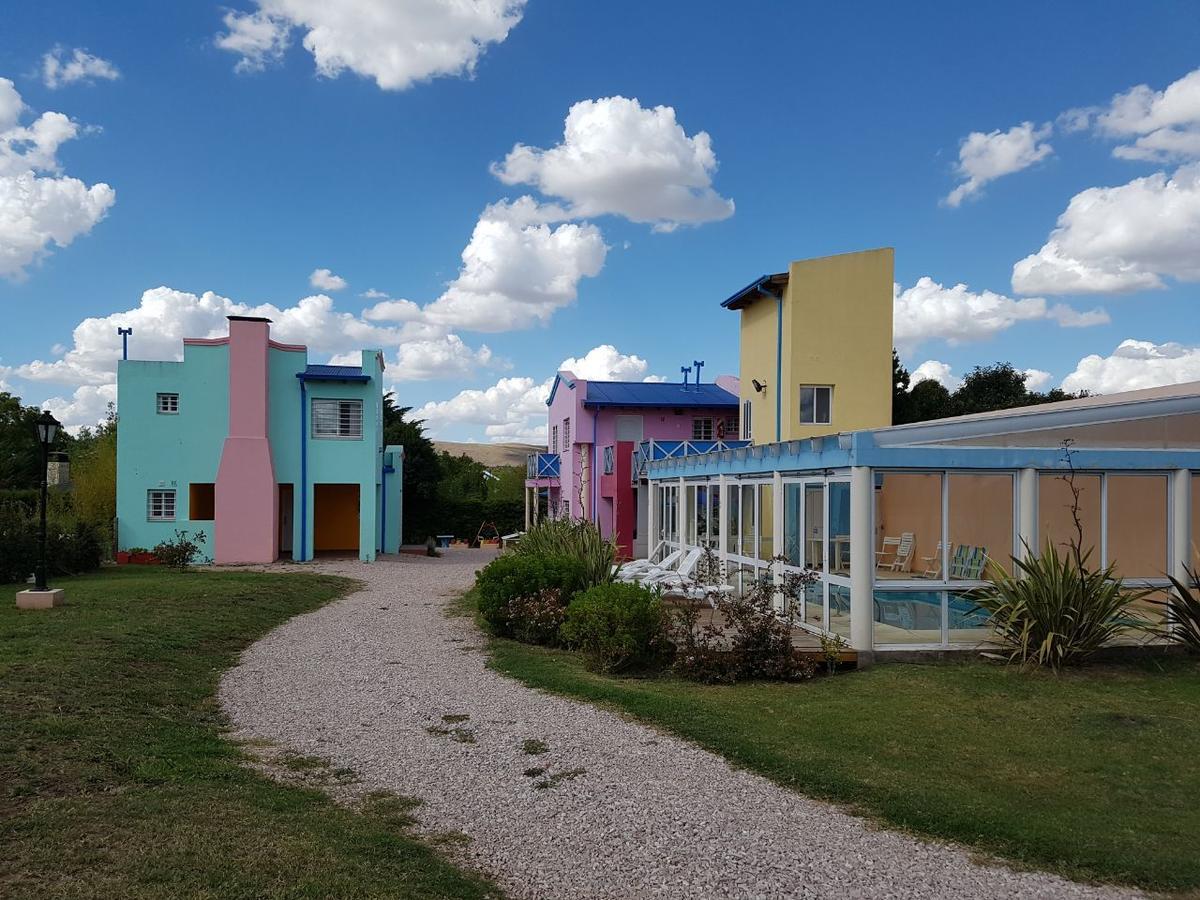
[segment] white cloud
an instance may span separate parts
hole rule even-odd
[[[1063,380],[1062,388],[1070,393],[1082,390],[1103,394],[1200,380],[1200,347],[1190,347],[1172,342],[1160,344],[1126,338],[1108,357],[1093,354],[1080,359],[1074,371]]]
[[[526,0],[319,0],[254,0],[257,8],[250,12],[229,12],[223,17],[227,31],[217,36],[216,46],[239,55],[238,72],[259,71],[282,58],[294,30],[303,32],[302,46],[313,56],[319,75],[333,78],[347,70],[374,80],[382,90],[402,90],[433,77],[473,73],[480,57],[490,44],[502,42],[521,19]]]
[[[1114,293],[1165,287],[1164,276],[1186,281],[1200,280],[1200,162],[1181,167],[1170,177],[1162,172],[1135,179],[1122,186],[1090,188],[1074,195],[1041,250],[1014,264],[1012,286],[1019,293]]]
[[[941,339],[953,345],[989,339],[1022,321],[1050,320],[1064,327],[1084,327],[1107,323],[1110,318],[1102,308],[1080,313],[1065,304],[1050,305],[1044,298],[1015,299],[987,290],[976,292],[961,283],[948,288],[924,275],[914,286],[903,290],[899,284],[894,284],[894,340],[898,348],[911,349],[926,340]]]
[[[962,379],[953,374],[950,364],[931,359],[923,362],[912,371],[910,377],[910,389],[921,381],[930,380],[940,383],[950,391],[956,390],[962,383]]]
[[[1101,134],[1114,138],[1134,141],[1117,146],[1113,152],[1118,158],[1159,161],[1200,158],[1200,68],[1177,80],[1162,91],[1156,91],[1143,83],[1113,97],[1108,107],[1090,111],[1096,128]]]
[[[64,58],[66,51],[62,46],[56,46],[42,57],[42,80],[47,88],[55,89],[79,82],[90,84],[98,79],[111,81],[119,78],[120,74],[116,66],[111,62],[91,54],[80,48],[74,48],[69,58]]]
[[[449,400],[429,402],[414,412],[414,417],[425,420],[431,434],[436,436],[454,425],[482,426],[488,439],[494,441],[545,441],[546,403],[553,379],[538,382],[528,377],[501,378],[495,385],[482,390],[474,389],[461,391]]]
[[[85,426],[94,426],[106,419],[108,404],[116,402],[117,396],[115,383],[100,385],[84,385],[77,388],[71,397],[53,397],[46,400],[41,404],[41,408],[50,410],[62,425],[73,433]]]
[[[656,230],[670,230],[681,224],[697,224],[726,218],[734,213],[734,203],[712,189],[712,177],[718,165],[709,134],[700,131],[690,138],[678,122],[673,107],[643,108],[638,100],[616,96],[575,103],[566,117],[562,142],[546,150],[518,143],[491,171],[508,185],[529,184],[548,196],[558,197],[570,204],[570,217],[593,217],[605,214],[617,214],[635,222],[652,223]]]
[[[596,276],[602,268],[608,249],[598,228],[590,224],[561,224],[553,228],[544,221],[548,211],[526,196],[512,203],[505,201],[488,206],[480,216],[467,247],[463,250],[461,271],[438,299],[424,308],[425,319],[432,324],[488,332],[505,331],[547,322],[556,310],[574,303],[581,278]]]
[[[423,314],[420,306],[412,301],[404,299],[389,299],[380,302],[364,310],[363,315],[365,319],[372,321],[386,321],[409,322],[419,321]],[[387,296],[377,292],[376,296]]]
[[[1030,391],[1041,391],[1049,385],[1053,377],[1051,373],[1046,371],[1033,368],[1029,368],[1024,370],[1026,388]]]
[[[1026,121],[1003,132],[996,130],[989,133],[973,132],[961,142],[957,172],[963,180],[944,200],[947,205],[957,207],[967,198],[977,195],[986,184],[999,178],[1025,169],[1053,153],[1053,148],[1044,140],[1050,136],[1052,125],[1048,123],[1036,128],[1032,122]]]
[[[492,363],[492,352],[486,344],[473,351],[458,335],[450,334],[438,339],[409,341],[401,344],[395,362],[388,365],[388,370],[398,382],[436,379],[472,377]]]
[[[317,268],[309,275],[309,282],[311,286],[319,290],[326,291],[340,291],[347,287],[347,283],[345,279],[335,274],[328,268]]]
[[[385,299],[389,296],[386,292],[380,291],[374,288],[369,288],[360,294],[361,297],[368,299]]]
[[[104,182],[90,186],[63,174],[57,156],[59,146],[79,135],[79,125],[60,112],[44,112],[27,126],[19,123],[26,108],[11,80],[0,78],[0,276],[16,279],[23,277],[27,268],[49,255],[51,245],[66,247],[78,237],[89,232],[106,214],[115,201],[115,191]]]
[[[648,367],[647,361],[635,355],[621,354],[614,345],[606,344],[595,347],[581,358],[566,358],[558,368],[569,371],[579,378],[586,380],[609,381],[632,381],[642,379]]]

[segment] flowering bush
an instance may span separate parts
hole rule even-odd
[[[796,610],[803,599],[805,588],[817,580],[818,574],[808,569],[801,573],[781,572],[786,558],[776,557],[771,563],[765,576],[755,580],[740,598],[717,590],[713,584],[696,583],[688,594],[691,598],[672,617],[669,634],[676,648],[674,669],[679,676],[707,683],[725,683],[753,679],[794,681],[812,677],[817,667],[792,644]],[[700,625],[701,611],[706,605],[714,609],[714,615],[708,624]],[[716,558],[708,551],[700,569],[712,573]],[[776,610],[777,598],[782,599],[782,610]],[[774,577],[777,572],[782,573],[777,585]]]
[[[560,643],[560,629],[565,620],[569,596],[565,596],[563,589],[556,587],[547,587],[531,595],[515,597],[508,605],[510,635],[520,642],[553,646]]]
[[[533,554],[506,553],[500,556],[479,572],[477,582],[480,616],[487,627],[497,635],[522,639],[521,634],[530,635],[543,633],[549,626],[553,605],[565,606],[586,581],[585,564],[576,557]],[[523,622],[528,615],[534,615],[535,623],[527,625]]]
[[[568,645],[581,649],[587,656],[590,667],[601,672],[621,671],[635,664],[649,662],[665,648],[663,605],[657,593],[632,583],[609,583],[595,586],[577,595],[568,606],[561,632]]]

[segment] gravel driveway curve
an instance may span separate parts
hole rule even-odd
[[[1054,876],[977,864],[961,849],[882,831],[827,804],[792,793],[692,745],[589,705],[537,692],[487,669],[480,632],[467,620],[446,618],[444,604],[472,583],[475,570],[491,557],[483,551],[452,551],[439,560],[405,555],[368,564],[334,560],[306,568],[360,578],[367,588],[310,614],[296,617],[250,648],[221,683],[220,698],[238,737],[270,740],[297,754],[321,756],[358,773],[366,790],[386,789],[425,800],[416,813],[424,829],[467,834],[462,862],[493,875],[511,896],[525,898],[908,897],[1136,897],[1120,889],[1075,884]],[[543,755],[528,755],[522,745],[532,738],[550,747]],[[534,766],[547,769],[541,779],[523,774]],[[555,773],[563,776],[548,787],[536,786]],[[459,724],[442,717],[470,716]]]

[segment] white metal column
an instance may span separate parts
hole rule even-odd
[[[727,489],[729,482],[726,476],[722,474],[718,479],[719,512],[718,517],[719,541],[717,552],[722,578],[728,579],[728,553],[727,549],[729,537],[729,510]]]
[[[656,523],[657,519],[656,515],[657,505],[660,501],[660,492],[654,481],[646,481],[648,494],[647,503],[646,534],[645,538],[647,558],[652,558],[655,554],[655,549],[658,543],[658,536]]]
[[[695,515],[688,507],[686,485],[682,476],[678,482],[677,522],[680,547],[687,546],[689,514]]]
[[[1017,558],[1024,560],[1031,554],[1035,555],[1039,552],[1037,532],[1038,512],[1038,470],[1031,468],[1023,468],[1017,473],[1018,545],[1015,549]]]
[[[851,468],[850,485],[851,495],[850,536],[851,546],[850,577],[851,582],[850,603],[850,646],[859,653],[859,665],[869,664],[869,656],[872,649],[873,621],[874,553],[873,526],[874,499],[872,471],[870,467],[856,466]]]
[[[1191,513],[1191,471],[1184,469],[1171,471],[1170,479],[1171,551],[1169,561],[1171,574],[1182,583],[1187,584],[1187,574],[1184,568],[1190,564],[1191,537],[1193,525]]]
[[[783,554],[784,536],[783,494],[784,496],[783,477],[779,471],[774,471],[772,481],[772,540],[773,556],[779,556]],[[775,596],[775,607],[784,612],[785,599],[781,591],[784,575],[781,565],[769,561],[773,575],[773,582],[776,587]]]

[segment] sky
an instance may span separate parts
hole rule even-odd
[[[308,344],[311,362],[354,359],[363,346],[385,351],[387,386],[442,440],[545,441],[545,396],[556,369],[603,380],[680,379],[680,367],[702,359],[704,379],[738,371],[736,317],[719,302],[762,274],[785,270],[788,261],[886,245],[896,248],[894,340],[909,369],[952,386],[975,365],[1006,361],[1027,372],[1029,387],[1108,392],[1200,378],[1200,6],[1190,2],[1001,3],[564,2],[556,0],[125,0],[118,4],[45,0],[0,12],[0,388],[50,409],[72,429],[98,421],[116,395],[117,326],[132,327],[131,358],[180,359],[182,338],[223,335],[226,314],[270,315],[277,339]]]

